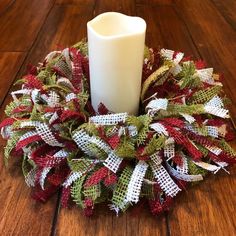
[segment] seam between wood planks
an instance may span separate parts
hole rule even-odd
[[[62,194],[62,189],[60,189],[57,197],[57,201],[55,209],[54,214],[52,221],[50,236],[55,236],[57,231],[58,219],[61,216],[59,216],[61,208],[60,205]],[[62,7],[70,5],[74,5],[72,4],[61,4],[63,5],[57,4],[54,2],[53,6],[50,10],[51,13],[51,11],[54,6],[58,6]],[[95,11],[97,0],[95,0],[94,3],[94,5],[92,11],[93,16],[95,15]],[[48,19],[48,16],[47,17]],[[45,21],[46,23],[46,20]]]
[[[231,26],[234,31],[236,31],[236,26],[235,28],[234,24],[231,23],[229,19],[225,16],[226,15],[221,12],[223,11],[220,11],[218,7],[214,1],[212,0],[211,1],[211,2],[214,6],[216,11],[222,16],[227,23]]]
[[[0,12],[0,16],[1,16],[14,4],[16,0],[11,0],[13,1],[9,2],[7,6]]]
[[[60,205],[62,190],[61,187],[57,195],[57,200],[55,209],[52,221],[51,228],[50,236],[55,236],[56,234],[56,228],[59,214],[60,210]]]
[[[197,53],[200,58],[202,58],[202,56],[194,40],[188,27],[186,23],[179,13],[176,9],[176,7],[174,7],[171,5],[169,6],[167,7],[169,7],[173,9],[173,10],[179,18],[182,23],[186,29],[186,32],[189,36],[192,43],[192,45],[196,50]],[[167,232],[167,236],[171,236],[172,235],[171,231],[169,215],[169,213],[168,211],[165,215],[166,223]],[[176,5],[175,2],[174,5]]]
[[[22,61],[21,65],[20,65],[18,70],[17,71],[14,79],[10,85],[8,90],[5,94],[5,95],[2,100],[0,106],[1,109],[5,109],[2,106],[8,95],[12,87],[17,79],[19,75],[19,73],[23,67],[24,66],[25,66],[26,59],[27,59],[31,51],[34,46],[39,35],[43,27],[43,26],[47,19],[55,4],[55,0],[54,1],[51,7],[46,15],[46,16],[37,34],[36,35],[35,39],[33,43],[30,48],[26,51],[22,51],[22,53],[24,52],[25,54],[24,59]],[[12,51],[8,51],[6,52],[10,52]],[[13,4],[15,1],[12,3]]]

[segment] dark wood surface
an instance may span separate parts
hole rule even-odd
[[[98,14],[107,11],[116,11],[131,15],[137,15],[143,17],[147,23],[147,30],[146,43],[153,47],[159,48],[163,47],[181,51],[196,58],[201,58],[205,60],[209,67],[214,67],[216,71],[224,73],[225,78],[223,82],[225,91],[232,102],[231,108],[232,120],[236,122],[236,69],[236,0],[230,0],[76,0],[0,0],[0,120],[4,118],[4,108],[10,99],[9,94],[13,88],[13,82],[24,74],[27,64],[31,63],[36,64],[50,51],[73,44],[86,36],[86,22]],[[58,203],[60,196],[56,195],[45,204],[35,203],[30,197],[30,191],[25,184],[16,159],[6,168],[0,160],[0,235],[84,235],[88,236],[97,235],[148,235],[215,235],[236,235],[236,168],[230,168],[230,175],[224,172],[217,175],[211,175],[204,182],[189,189],[179,195],[176,199],[173,209],[167,214],[156,217],[151,216],[147,210],[138,213],[131,210],[121,216],[117,217],[104,206],[100,206],[92,218],[85,218],[79,208],[61,209]],[[0,143],[1,157],[5,143],[2,139]]]

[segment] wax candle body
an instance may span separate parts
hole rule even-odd
[[[90,80],[92,104],[95,110],[97,110],[99,103],[103,103],[110,110],[116,112],[127,112],[131,114],[137,114],[139,106],[140,93],[141,87],[141,80],[143,60],[146,26],[145,22],[142,18],[126,16],[120,13],[112,12],[108,12],[100,15],[95,18],[87,24],[88,36],[89,59],[90,71]]]

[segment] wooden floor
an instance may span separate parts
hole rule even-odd
[[[223,72],[225,77],[224,84],[226,93],[232,101],[231,111],[232,119],[236,122],[236,0],[113,0],[0,0],[0,120],[4,117],[4,107],[10,101],[9,91],[11,91],[13,82],[24,74],[27,64],[31,63],[36,64],[51,50],[71,45],[86,36],[86,22],[98,14],[107,11],[117,11],[131,15],[137,15],[143,17],[147,23],[147,33],[146,42],[149,46],[161,48],[163,47],[181,51],[196,58],[202,58],[218,72]],[[85,218],[79,209],[60,209],[58,202],[60,196],[56,196],[45,204],[35,203],[30,197],[30,191],[24,182],[21,172],[14,163],[14,160],[6,170],[1,160],[0,169],[0,235],[64,235],[108,235],[127,235],[134,236],[171,235],[175,236],[202,235],[213,236],[230,235],[236,235],[236,167],[230,169],[231,175],[223,171],[216,176],[212,175],[202,183],[189,189],[178,196],[173,208],[168,214],[153,218],[148,211],[137,213],[130,211],[117,218],[102,205],[92,218]],[[1,140],[1,157],[5,142]]]

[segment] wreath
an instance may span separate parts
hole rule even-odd
[[[148,203],[153,214],[157,214],[168,210],[175,196],[190,183],[201,181],[208,172],[216,173],[221,169],[226,170],[227,166],[236,162],[236,153],[227,142],[233,138],[233,130],[229,121],[228,111],[225,107],[228,101],[222,90],[221,76],[214,73],[212,68],[205,68],[205,64],[202,60],[194,61],[189,57],[184,57],[183,53],[165,49],[156,50],[145,47],[139,117],[123,113],[114,113],[106,108],[104,104],[100,104],[96,113],[90,103],[89,74],[89,65],[86,41],[82,41],[71,47],[60,51],[54,51],[48,54],[41,65],[28,67],[28,73],[16,83],[22,85],[20,89],[11,93],[13,101],[6,106],[5,112],[7,117],[0,125],[2,137],[8,139],[4,152],[6,163],[11,156],[19,156],[22,161],[22,169],[26,184],[33,188],[32,198],[44,202],[57,191],[62,191],[61,198],[62,206],[67,207],[72,200],[84,210],[85,215],[91,215],[96,204],[103,202],[108,202],[108,206],[118,214],[139,201],[144,201]]]

